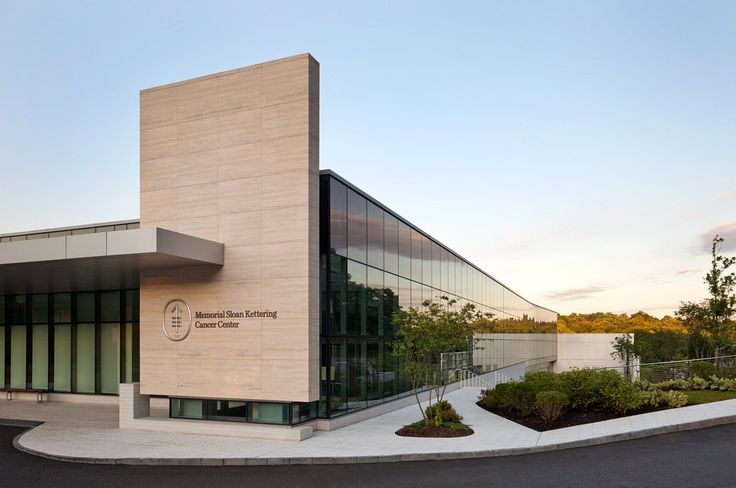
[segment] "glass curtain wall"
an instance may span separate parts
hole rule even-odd
[[[0,296],[0,380],[5,388],[44,390],[54,392],[99,394],[118,394],[118,383],[138,381],[139,305],[138,290],[113,290],[109,291],[55,293]]]
[[[393,355],[391,343],[396,331],[392,321],[393,314],[401,308],[421,307],[424,300],[433,300],[442,295],[457,299],[458,307],[471,302],[482,312],[492,313],[495,319],[476,339],[493,347],[478,346],[473,352],[473,365],[479,373],[524,361],[553,361],[556,357],[556,313],[530,303],[358,190],[330,174],[322,174],[320,178],[321,354],[321,391],[320,416],[334,416],[370,406],[406,394],[410,388],[399,358]]]

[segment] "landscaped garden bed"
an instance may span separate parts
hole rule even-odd
[[[478,405],[489,411],[536,430],[542,431],[606,420],[687,405],[687,396],[682,392],[659,389],[645,382],[632,382],[615,371],[582,369],[557,374],[549,372],[537,372],[526,375],[523,380],[499,385],[495,389],[483,390]]]
[[[736,379],[719,377],[714,375],[706,379],[695,375],[688,379],[671,380],[658,383],[651,383],[647,381],[631,381],[612,370],[580,369],[557,374],[549,372],[529,373],[522,380],[499,385],[495,389],[483,390],[478,405],[491,412],[538,431],[543,431],[607,420],[638,414],[722,400],[736,399]]]
[[[404,426],[395,433],[400,436],[411,437],[440,437],[444,438],[453,437],[460,437],[472,435],[474,432],[469,426],[461,422],[463,417],[459,415],[449,402],[445,400],[441,400],[430,406],[424,410],[424,416],[423,420]]]
[[[457,423],[443,422],[438,426],[431,422],[424,421],[420,421],[413,424],[408,425],[398,430],[396,434],[400,436],[411,437],[437,437],[442,438],[470,436],[475,432],[468,426],[459,422]]]

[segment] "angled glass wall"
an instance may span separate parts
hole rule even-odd
[[[321,355],[321,389],[320,416],[336,416],[408,394],[410,387],[399,359],[392,352],[392,340],[396,332],[390,318],[401,308],[421,307],[423,301],[445,295],[458,300],[458,306],[473,302],[479,311],[493,313],[495,320],[476,336],[476,345],[472,353],[473,368],[480,374],[524,361],[528,370],[547,367],[556,357],[556,313],[530,303],[356,188],[330,172],[323,172],[320,177]]]
[[[0,296],[0,383],[3,387],[21,390],[39,390],[63,393],[118,394],[118,384],[138,381],[139,290],[111,290],[101,291],[12,295]]]

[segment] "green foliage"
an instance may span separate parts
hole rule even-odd
[[[421,420],[405,426],[403,427],[420,429],[428,427],[441,427],[450,428],[456,430],[468,430],[471,428],[469,426],[461,422],[443,422],[439,425],[437,425],[433,422],[426,420]]]
[[[468,350],[471,345],[474,331],[473,324],[480,319],[490,319],[491,315],[479,312],[471,302],[461,307],[457,306],[457,300],[440,295],[437,301],[424,301],[422,309],[412,308],[401,310],[394,314],[392,321],[397,328],[396,337],[393,343],[394,353],[403,359],[405,370],[410,381],[423,417],[427,418],[418,396],[418,390],[425,386],[431,387],[429,401],[431,407],[433,399],[431,394],[434,390],[434,401],[441,401],[447,381],[441,368],[440,359],[442,353]]]
[[[639,392],[639,397],[642,407],[659,408],[678,408],[687,404],[688,400],[688,396],[684,392],[670,390],[666,391],[658,390],[652,390]]]
[[[549,371],[539,371],[535,372],[527,373],[524,378],[524,382],[530,384],[536,392],[547,390],[561,391],[563,388],[563,377],[559,374]]]
[[[639,356],[642,363],[662,362],[680,360],[688,358],[688,337],[686,333],[666,330],[661,330],[657,331],[636,331],[634,343],[635,351]]]
[[[627,333],[621,336],[616,337],[612,343],[613,348],[613,352],[611,353],[611,357],[621,362],[624,367],[624,374],[627,378],[631,376],[631,372],[630,368],[633,362],[638,356],[635,350],[634,343],[631,335]]]
[[[558,332],[563,333],[652,333],[668,332],[676,334],[683,334],[687,332],[676,317],[666,316],[660,319],[641,311],[630,315],[598,312],[597,313],[560,315],[558,319]],[[639,342],[637,336],[635,342]]]
[[[541,391],[536,394],[536,400],[535,404],[536,410],[542,419],[548,424],[550,424],[557,420],[565,407],[569,404],[569,400],[566,394],[559,391],[549,390]]]
[[[559,315],[558,328],[560,333],[634,333],[633,351],[644,363],[670,361],[688,358],[688,340],[687,331],[678,318],[667,316],[660,319],[643,312],[638,312],[632,315],[624,314],[602,313]]]
[[[736,378],[736,366],[720,366],[714,374],[722,378]]]
[[[425,414],[427,421],[432,422],[438,426],[444,423],[458,423],[463,419],[447,400],[442,400],[425,409]]]
[[[698,376],[694,376],[687,380],[682,379],[665,381],[663,382],[648,384],[646,389],[649,391],[658,390],[662,391],[673,390],[707,390],[730,391],[736,392],[736,379],[732,378],[724,378],[713,375],[707,378],[702,378]]]
[[[672,408],[685,405],[687,396],[673,390],[694,389],[693,386],[702,379],[694,376],[692,380],[677,380],[654,384],[644,381],[631,382],[613,370],[578,369],[557,374],[549,372],[530,373],[523,380],[499,385],[496,388],[482,391],[479,403],[483,408],[500,411],[513,411],[522,416],[528,416],[535,413],[548,423],[554,422],[566,407],[572,410],[586,412],[597,410],[625,414],[649,408]],[[720,379],[717,383],[712,377],[703,388],[736,388],[736,380],[726,380]]]
[[[618,372],[611,370],[576,369],[564,372],[559,375],[563,383],[563,390],[568,396],[571,408],[576,409],[587,410],[606,407],[608,398],[612,391],[619,387],[625,381]]]
[[[491,389],[482,390],[479,401],[480,406],[489,410],[513,410],[513,405],[514,403],[511,391],[513,383],[502,383]]]
[[[483,390],[479,401],[484,408],[516,411],[520,416],[528,416],[534,411],[536,398],[536,391],[534,386],[524,381],[519,382],[511,382],[497,385],[494,389]]]
[[[705,361],[701,361],[688,364],[688,371],[691,376],[697,376],[701,378],[707,378],[716,374],[716,368],[714,364],[710,362]]]
[[[736,337],[736,324],[734,320],[736,313],[736,294],[733,290],[736,286],[736,273],[727,271],[736,263],[736,257],[724,257],[720,253],[724,239],[717,234],[712,241],[712,257],[711,268],[704,277],[704,281],[707,285],[710,297],[700,302],[683,302],[675,314],[681,320],[689,335],[690,352],[696,357],[705,357],[716,354],[718,350],[733,342]]]
[[[604,409],[623,414],[636,411],[642,408],[644,402],[641,396],[642,392],[629,382],[623,382],[608,391],[604,400]]]

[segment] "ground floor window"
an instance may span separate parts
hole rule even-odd
[[[97,394],[118,394],[118,384],[139,381],[139,291],[134,289],[81,292],[53,293],[0,296],[0,387],[4,388],[44,390],[54,392]]]
[[[170,417],[186,419],[235,421],[266,424],[287,425],[296,424],[316,418],[318,402],[266,402],[234,400],[193,399],[191,398],[170,398]]]

